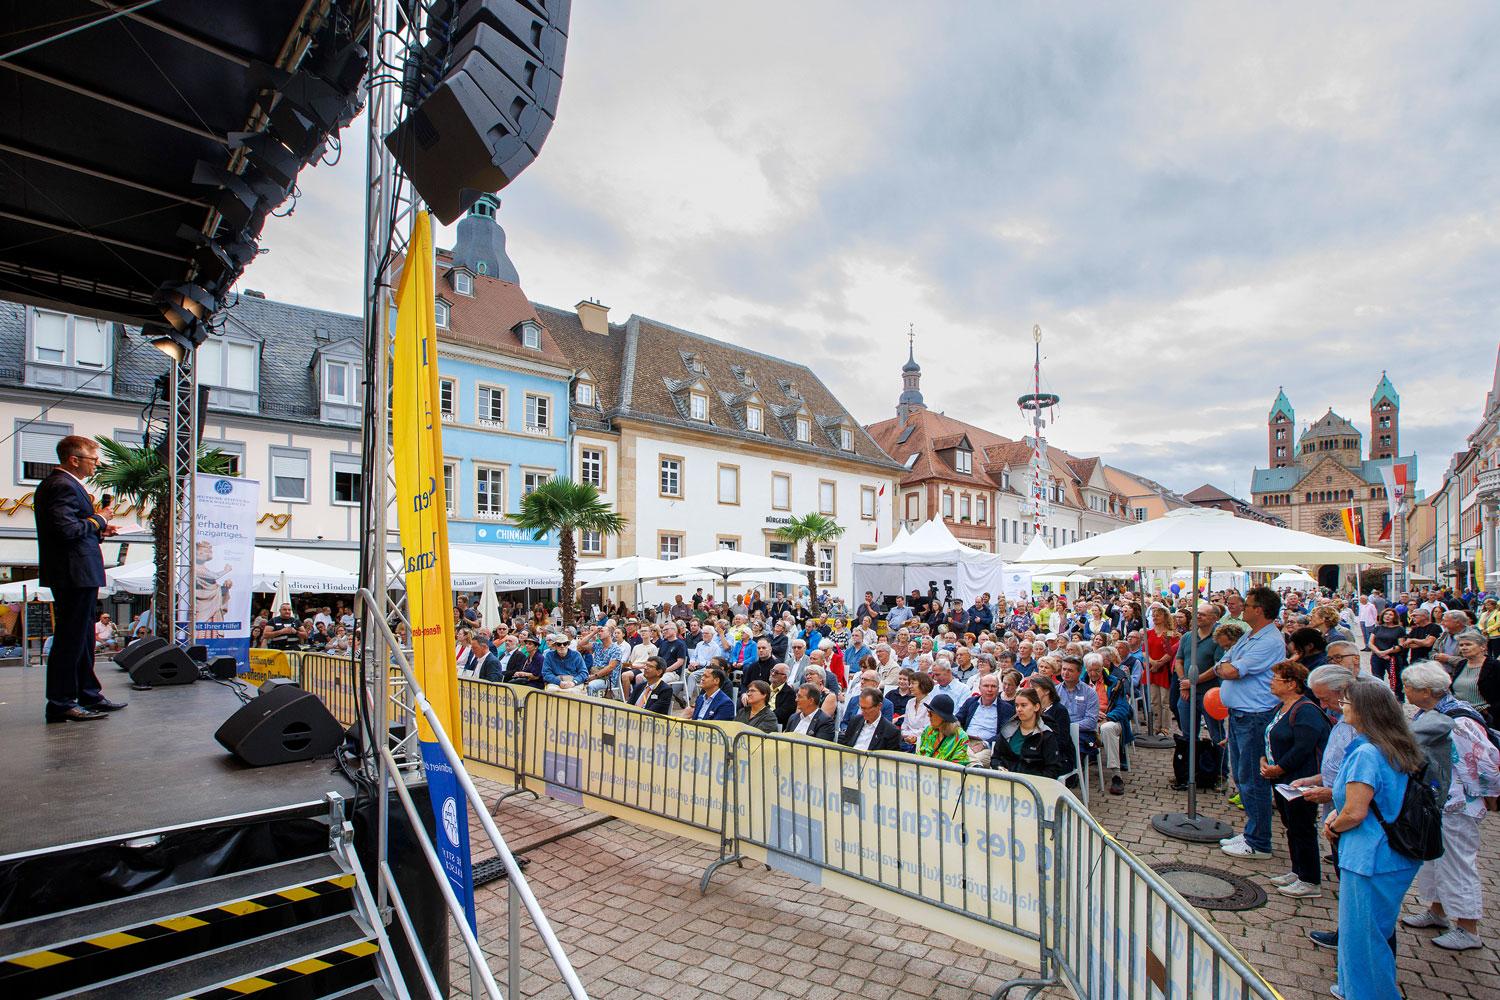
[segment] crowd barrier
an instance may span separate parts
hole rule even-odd
[[[1106,1000],[1161,996],[1174,1000],[1278,1000],[1279,995],[1192,905],[1117,841],[1069,794],[1058,801],[1055,816],[1053,889],[1058,930],[1052,952],[1057,974],[1076,997]]]
[[[704,842],[719,851],[703,878],[704,891],[716,869],[739,860],[762,863],[1036,969],[1037,975],[1000,984],[993,996],[1060,985],[1081,1000],[1280,1000],[1280,996],[1191,905],[1108,833],[1072,794],[1051,780],[947,764],[906,754],[869,753],[789,735],[769,735],[732,723],[708,723],[662,716],[616,702],[460,678],[464,752],[476,772],[508,785]],[[258,670],[288,669],[334,707],[353,704],[348,660],[315,654],[284,654],[288,660],[254,664]]]

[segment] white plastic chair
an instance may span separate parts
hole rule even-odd
[[[1069,778],[1079,778],[1079,791],[1086,807],[1089,803],[1089,787],[1086,772],[1080,774],[1080,765],[1087,767],[1079,747],[1079,737],[1080,731],[1077,723],[1070,723],[1070,729],[1075,755],[1075,764],[1074,769],[1060,776],[1057,780],[1066,784]]]

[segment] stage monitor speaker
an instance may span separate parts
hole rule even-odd
[[[208,663],[208,671],[216,680],[234,680],[238,674],[238,662],[233,656],[219,656]]]
[[[459,36],[446,60],[447,72],[384,141],[430,209],[445,225],[453,222],[484,193],[499,191],[535,160],[552,126],[560,92],[569,10],[567,3],[549,3],[541,14],[534,0],[472,0],[460,9],[457,24]]]
[[[130,670],[132,683],[139,686],[162,686],[191,683],[197,679],[200,665],[192,660],[182,648],[169,644],[165,644],[139,660]]]
[[[164,648],[168,645],[166,640],[158,636],[148,636],[137,639],[126,646],[114,657],[114,662],[123,670],[130,670],[145,657],[154,652]]]
[[[195,644],[187,648],[187,652],[190,659],[200,664],[206,664],[208,661],[208,646],[201,644]]]
[[[316,696],[298,687],[279,686],[251,700],[227,719],[215,734],[215,739],[239,759],[252,766],[265,766],[312,759],[332,753],[344,739],[344,729]]]

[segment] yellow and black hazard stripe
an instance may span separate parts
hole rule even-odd
[[[300,979],[329,971],[375,954],[379,949],[375,942],[367,940],[348,945],[296,961],[280,968],[264,971],[256,975],[194,994],[183,1000],[228,1000],[252,994]]]
[[[10,977],[49,968],[80,959],[84,959],[175,934],[226,923],[245,916],[351,889],[355,883],[355,875],[346,874],[253,897],[227,902],[189,914],[185,914],[121,929],[99,936],[0,960],[0,983]]]

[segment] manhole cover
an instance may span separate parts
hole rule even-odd
[[[1235,911],[1247,910],[1259,907],[1267,902],[1267,894],[1260,886],[1249,880],[1229,872],[1201,865],[1170,863],[1152,866],[1155,871],[1189,902],[1201,909]]]

